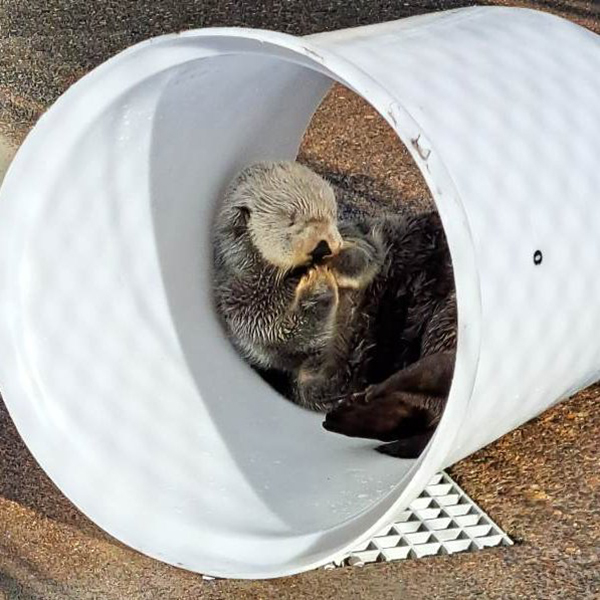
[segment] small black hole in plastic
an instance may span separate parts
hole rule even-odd
[[[543,257],[542,253],[540,250],[536,250],[533,256],[533,261],[535,265],[539,265],[542,263]]]

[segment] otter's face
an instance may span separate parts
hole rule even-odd
[[[319,261],[326,256],[337,254],[341,248],[342,239],[337,227],[337,203],[331,186],[316,174],[296,163],[287,163],[283,167],[276,165],[269,174],[269,178],[265,180],[264,172],[253,187],[251,200],[247,205],[247,226],[255,247],[268,262],[283,270],[289,270]]]
[[[338,254],[342,241],[336,225],[337,218],[335,213],[312,215],[297,211],[290,207],[290,209],[273,212],[254,211],[249,218],[249,229],[255,245],[263,257],[270,263],[283,270],[290,270],[294,268],[316,262],[327,256]]]

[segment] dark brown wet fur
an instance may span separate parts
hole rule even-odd
[[[453,374],[456,338],[456,309],[453,277],[450,257],[441,222],[437,213],[432,212],[418,215],[386,218],[383,228],[387,252],[385,264],[371,286],[365,290],[357,334],[358,340],[349,362],[357,365],[351,386],[341,403],[328,413],[323,426],[328,430],[347,435],[392,442],[378,448],[381,452],[403,458],[415,458],[424,449],[436,428],[444,409]]]
[[[423,451],[434,432],[444,407],[449,392],[453,374],[455,357],[453,350],[427,355],[408,367],[397,372],[379,384],[368,387],[365,391],[346,398],[334,409],[328,413],[324,425],[327,430],[349,436],[380,440],[389,443],[376,448],[382,453],[401,458],[414,458]]]

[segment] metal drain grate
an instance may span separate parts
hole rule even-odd
[[[513,545],[512,541],[504,531],[479,507],[470,498],[450,476],[444,472],[436,475],[418,498],[413,501],[408,509],[399,514],[394,523],[384,528],[369,540],[358,546],[349,554],[327,565],[329,569],[346,565],[361,566],[367,563],[382,562],[477,550],[489,547]]]

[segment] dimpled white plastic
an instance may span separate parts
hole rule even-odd
[[[394,519],[424,488],[438,470],[485,445],[600,376],[600,283],[596,273],[600,260],[600,40],[594,34],[550,15],[520,9],[472,8],[303,38],[249,29],[207,29],[156,38],[121,53],[79,81],[40,119],[15,158],[0,193],[0,388],[15,424],[31,451],[60,489],[90,518],[121,541],[153,557],[196,571],[222,577],[273,577],[302,571],[338,559]],[[233,174],[246,163],[265,158],[293,158],[312,114],[335,79],[367,98],[406,143],[430,187],[443,221],[454,263],[459,311],[459,343],[455,375],[446,412],[433,441],[417,461],[399,461],[375,453],[371,442],[332,435],[321,429],[321,416],[305,412],[278,397],[234,354],[211,309],[210,234],[214,206]],[[542,252],[542,264],[534,265],[535,251]]]

